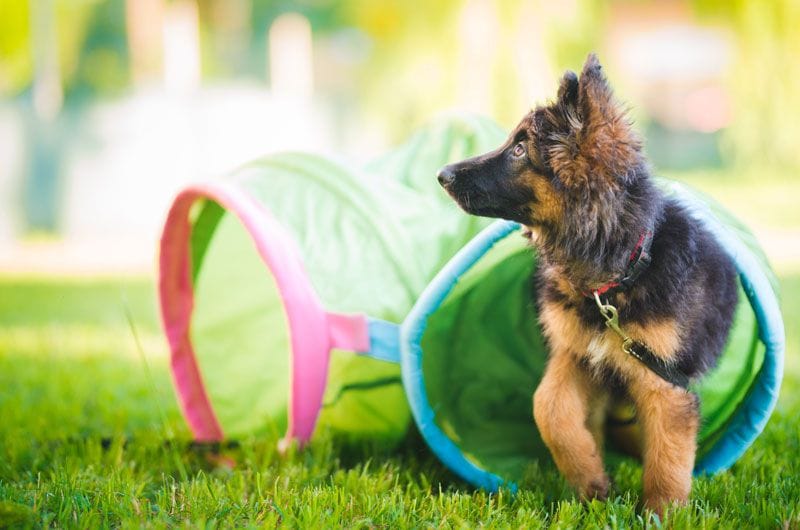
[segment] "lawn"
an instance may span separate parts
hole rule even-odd
[[[524,483],[516,496],[505,492],[492,496],[472,488],[447,471],[428,451],[413,428],[399,447],[342,440],[322,431],[306,449],[281,456],[276,449],[276,439],[243,439],[221,447],[193,446],[171,389],[166,348],[157,320],[154,287],[148,278],[116,278],[105,280],[24,279],[0,277],[0,527],[186,526],[191,527],[271,526],[308,527],[415,527],[634,528],[658,526],[712,528],[800,528],[800,329],[800,270],[796,263],[777,262],[788,341],[786,375],[777,409],[763,434],[728,473],[696,479],[690,506],[672,511],[662,523],[638,511],[642,469],[635,461],[623,460],[609,469],[615,485],[611,500],[585,505],[577,501],[549,462],[543,462],[534,482]],[[738,178],[734,187],[726,174],[689,175],[691,183],[719,198],[753,227],[798,232],[797,181],[789,179]]]
[[[198,526],[413,527],[464,526],[573,528],[577,527],[620,528],[657,526],[656,520],[644,518],[637,509],[642,470],[633,462],[622,462],[610,471],[616,486],[612,500],[583,505],[575,499],[549,463],[543,463],[539,482],[525,485],[515,497],[506,492],[493,496],[472,489],[445,470],[427,451],[413,430],[399,448],[337,440],[322,432],[308,448],[283,457],[276,452],[276,439],[250,439],[219,448],[192,446],[172,394],[165,351],[155,315],[154,287],[145,279],[121,279],[110,281],[5,280],[0,285],[0,526]],[[786,378],[779,406],[763,435],[731,471],[695,482],[691,506],[670,513],[667,523],[675,527],[732,528],[757,527],[800,527],[800,341],[795,327],[788,325],[790,347]],[[800,319],[800,274],[781,277],[786,322]],[[130,315],[144,352],[143,359],[125,314]]]

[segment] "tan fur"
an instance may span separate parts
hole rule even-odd
[[[594,412],[586,407],[601,406],[605,411],[606,401],[603,392],[579,363],[582,358],[589,367],[611,367],[628,382],[628,391],[636,409],[643,433],[644,479],[645,506],[660,513],[668,501],[684,502],[688,498],[696,448],[696,438],[699,421],[693,395],[665,382],[640,362],[623,351],[621,339],[610,330],[598,331],[584,326],[575,311],[551,302],[542,305],[539,317],[545,334],[551,345],[551,359],[542,382],[534,397],[535,419],[547,444],[560,470],[582,495],[595,495],[596,491],[589,486],[600,480],[594,456],[583,458],[574,453],[587,451],[587,440],[578,423],[585,429]],[[667,360],[673,359],[680,345],[680,329],[675,321],[666,320],[642,326],[631,325],[625,331],[632,337],[643,341],[658,355]],[[570,421],[571,425],[565,431],[563,424]],[[597,437],[596,424],[592,429]]]
[[[578,109],[580,117],[566,109],[556,109],[567,113],[563,117],[569,125],[569,129],[553,136],[556,141],[549,150],[551,167],[568,186],[584,186],[589,178],[602,178],[609,187],[618,187],[618,175],[624,175],[628,168],[633,167],[641,149],[641,142],[632,130],[625,112],[617,103],[596,59],[593,55],[586,63],[580,77],[578,91]],[[553,122],[561,121],[551,114],[548,118]]]
[[[610,403],[610,397],[608,393],[596,388],[594,393],[590,397],[589,410],[586,425],[591,433],[600,453],[602,453],[605,443],[605,425]]]
[[[551,184],[543,176],[532,172],[529,172],[522,176],[523,182],[534,191],[536,198],[535,204],[531,206],[531,210],[538,221],[553,221],[559,219],[563,213],[563,204],[559,194],[553,189]]]
[[[558,303],[543,303],[539,317],[545,334],[554,346],[573,351],[579,356],[589,356],[588,351],[594,346],[609,350],[604,359],[626,374],[635,375],[639,372],[638,368],[645,368],[638,361],[622,351],[622,339],[610,330],[605,330],[601,333],[583,326],[574,310],[568,309]],[[642,326],[634,324],[627,325],[624,330],[631,338],[645,343],[657,355],[667,361],[673,359],[681,344],[681,331],[676,321],[670,319],[658,321]],[[580,296],[566,279],[557,274],[550,279],[562,290]]]
[[[583,296],[567,278],[563,270],[557,266],[551,265],[541,270],[544,277],[550,284],[555,286],[559,293],[564,296],[569,300],[573,302],[579,302]]]
[[[584,328],[573,311],[555,303],[543,303],[539,315],[539,319],[544,333],[548,338],[553,351],[586,352],[590,342],[595,334]]]
[[[681,330],[675,319],[665,319],[642,326],[634,324],[628,324],[625,328],[625,332],[632,338],[646,344],[656,355],[667,361],[673,358],[680,346],[681,342]]]
[[[699,426],[699,420],[695,398],[692,394],[667,384],[652,373],[647,373],[642,379],[630,381],[629,391],[637,409],[638,418],[642,426],[644,450],[644,466],[643,483],[644,505],[660,514],[671,503],[684,504],[688,499],[691,488],[696,449],[696,438]]]
[[[566,352],[560,352],[551,356],[542,380],[533,397],[533,415],[543,440],[548,447],[559,469],[571,485],[576,488],[581,496],[591,498],[605,498],[608,490],[608,479],[604,471],[600,450],[587,424],[589,418],[591,397],[596,393],[590,379],[584,372],[575,369],[573,358]]]

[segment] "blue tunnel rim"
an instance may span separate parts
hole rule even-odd
[[[709,229],[735,263],[741,282],[758,324],[759,338],[765,345],[764,362],[749,392],[728,423],[725,431],[706,454],[696,464],[694,474],[712,474],[727,469],[736,462],[762,432],[776,405],[783,375],[785,340],[784,326],[777,296],[762,266],[747,246],[711,212],[710,207],[680,183],[668,182],[667,188],[693,215]],[[500,240],[519,230],[520,224],[502,220],[493,223],[478,234],[451,259],[425,288],[400,328],[401,368],[402,378],[413,417],[423,437],[431,449],[446,466],[463,479],[475,486],[494,492],[504,487],[516,492],[517,484],[470,462],[460,449],[438,426],[428,399],[422,367],[423,351],[421,343],[429,318],[441,305],[463,275]]]

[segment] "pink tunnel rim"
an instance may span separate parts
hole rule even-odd
[[[289,327],[291,350],[290,375],[291,384],[288,399],[288,424],[282,446],[294,440],[304,444],[311,437],[317,421],[327,380],[330,351],[333,347],[358,352],[369,351],[368,323],[363,315],[341,315],[324,312],[312,286],[294,241],[269,211],[232,183],[216,182],[188,187],[177,195],[168,214],[160,244],[159,269],[159,291],[162,322],[171,352],[172,376],[183,414],[196,441],[218,441],[224,439],[224,433],[204,387],[190,335],[194,297],[190,243],[192,227],[190,213],[193,205],[200,200],[213,200],[237,217],[249,234],[261,258],[276,282]]]

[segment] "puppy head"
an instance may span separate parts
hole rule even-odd
[[[537,107],[523,118],[502,146],[489,153],[446,166],[438,174],[439,182],[466,212],[476,215],[509,219],[531,226],[558,223],[570,205],[592,200],[596,196],[624,189],[639,173],[642,162],[640,141],[633,133],[624,111],[617,103],[596,56],[590,53],[579,78],[574,72],[567,71],[561,80],[556,99],[549,105]]]

